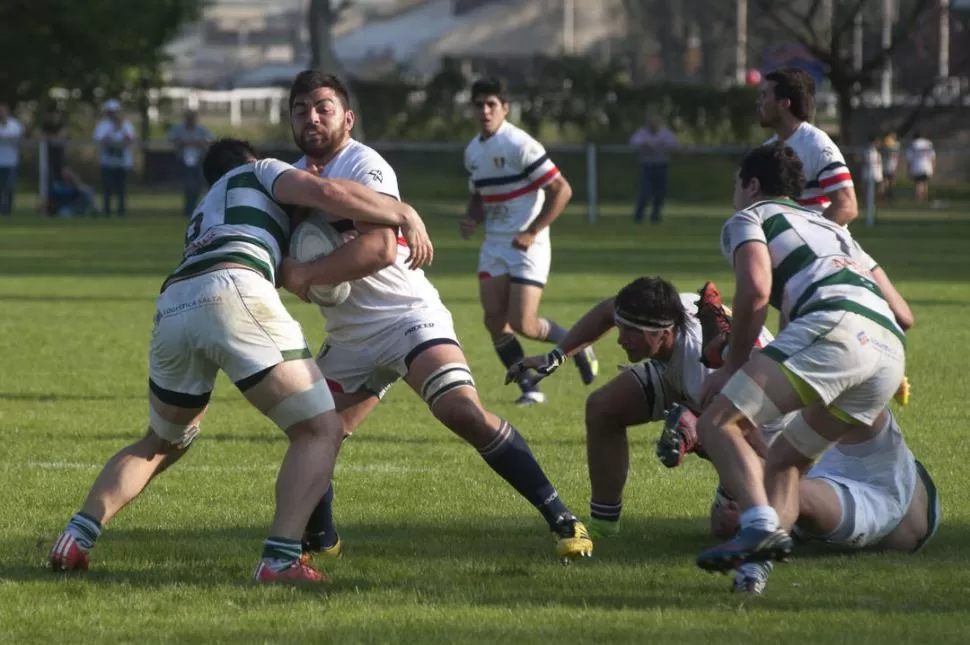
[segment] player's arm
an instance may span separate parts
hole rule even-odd
[[[545,201],[540,212],[527,229],[532,235],[536,235],[549,226],[560,216],[571,199],[573,194],[571,186],[564,176],[560,174],[543,187],[545,194]]]
[[[306,262],[297,262],[289,258],[285,259],[280,273],[285,274],[281,282],[294,294],[306,301],[306,292],[313,284],[333,285],[370,276],[394,263],[397,257],[397,237],[394,228],[383,226],[368,227],[360,226],[363,230],[353,239],[347,242],[328,255]]]
[[[914,316],[907,302],[898,291],[884,270],[881,267],[877,266],[871,270],[873,279],[878,285],[895,316],[897,322],[904,331],[908,331],[914,324]]]
[[[548,376],[557,369],[568,359],[585,347],[599,339],[615,326],[614,315],[614,298],[609,298],[593,307],[573,325],[559,344],[547,354],[529,357],[511,366],[507,372],[505,382],[507,384],[517,381],[524,370],[535,370],[541,379]]]
[[[471,192],[469,198],[466,208],[466,215],[460,223],[460,233],[463,239],[469,239],[476,229],[485,219],[485,214],[484,205],[481,194],[477,192]]]
[[[851,173],[838,151],[828,151],[826,158],[836,158],[821,170],[816,178],[820,188],[830,201],[829,205],[823,213],[824,217],[840,225],[846,226],[858,217],[858,205]]]
[[[732,310],[731,340],[725,364],[729,372],[736,372],[747,362],[757,342],[766,319],[772,285],[772,272],[771,261],[767,245],[756,241],[749,241],[736,248],[734,260],[736,287]]]

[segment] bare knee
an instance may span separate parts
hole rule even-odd
[[[509,323],[514,332],[525,337],[532,339],[538,339],[540,335],[540,327],[538,319],[534,316],[531,317],[519,316],[510,319]]]
[[[494,339],[500,338],[508,329],[505,312],[490,312],[486,311],[484,317],[483,321],[486,328]]]
[[[598,389],[589,395],[586,400],[585,409],[585,416],[587,432],[606,426],[611,426],[611,417],[614,416],[614,408],[611,404],[611,398],[602,389]]]
[[[154,430],[150,427],[145,436],[137,442],[131,446],[131,453],[146,460],[150,461],[160,457],[179,456],[188,450],[190,444],[178,445],[162,437]]]
[[[291,443],[298,442],[325,442],[339,445],[344,435],[344,424],[335,411],[331,410],[294,424],[284,431]]]

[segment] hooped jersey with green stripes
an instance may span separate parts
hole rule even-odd
[[[857,244],[846,229],[787,199],[760,201],[736,212],[723,226],[721,240],[722,253],[733,267],[736,249],[749,242],[759,242],[767,245],[772,265],[772,284],[770,304],[785,314],[790,322],[814,311],[850,311],[869,318],[893,332],[905,343],[904,333],[871,273],[873,261]]]
[[[274,182],[287,170],[297,170],[291,165],[275,159],[262,159],[238,167],[223,175],[212,187],[196,208],[186,230],[184,254],[181,263],[166,281],[200,273],[219,263],[232,262],[251,267],[275,285],[277,269],[287,249],[290,232],[290,217],[288,209],[273,198]]]

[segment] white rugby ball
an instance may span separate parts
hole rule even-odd
[[[292,231],[290,239],[289,256],[300,262],[306,262],[330,254],[344,243],[343,235],[327,220],[326,216],[318,212],[313,212]],[[347,300],[350,294],[351,286],[347,281],[336,285],[312,285],[308,291],[308,297],[312,303],[325,307],[335,307]]]

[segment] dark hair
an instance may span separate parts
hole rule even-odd
[[[774,93],[776,100],[788,99],[790,103],[789,111],[797,118],[803,121],[809,121],[814,114],[815,102],[815,82],[809,74],[799,68],[789,67],[773,71],[765,75],[765,80],[775,82]]]
[[[678,292],[671,283],[661,277],[641,277],[619,290],[614,302],[614,307],[623,317],[635,324],[659,328],[672,326],[679,332],[683,332],[687,324],[688,316]]]
[[[921,133],[918,129],[914,129],[912,134],[912,138],[915,139],[921,138]]]
[[[497,77],[484,77],[474,82],[471,89],[471,97],[473,101],[478,97],[496,96],[502,103],[508,103],[507,88],[503,80]]]
[[[210,144],[202,163],[203,175],[208,185],[212,186],[224,175],[235,168],[258,159],[257,153],[248,141],[230,138],[222,138]]]
[[[778,197],[782,196],[797,197],[802,193],[805,183],[802,163],[792,149],[779,141],[754,148],[746,154],[740,162],[739,175],[743,186],[747,186],[752,179],[758,179],[762,194],[768,197]]]
[[[332,89],[339,98],[344,111],[350,108],[349,92],[346,86],[336,75],[327,73],[314,69],[309,69],[298,73],[291,86],[289,96],[289,107],[292,111],[294,101],[297,96],[303,94],[308,94],[317,89],[326,88]]]

